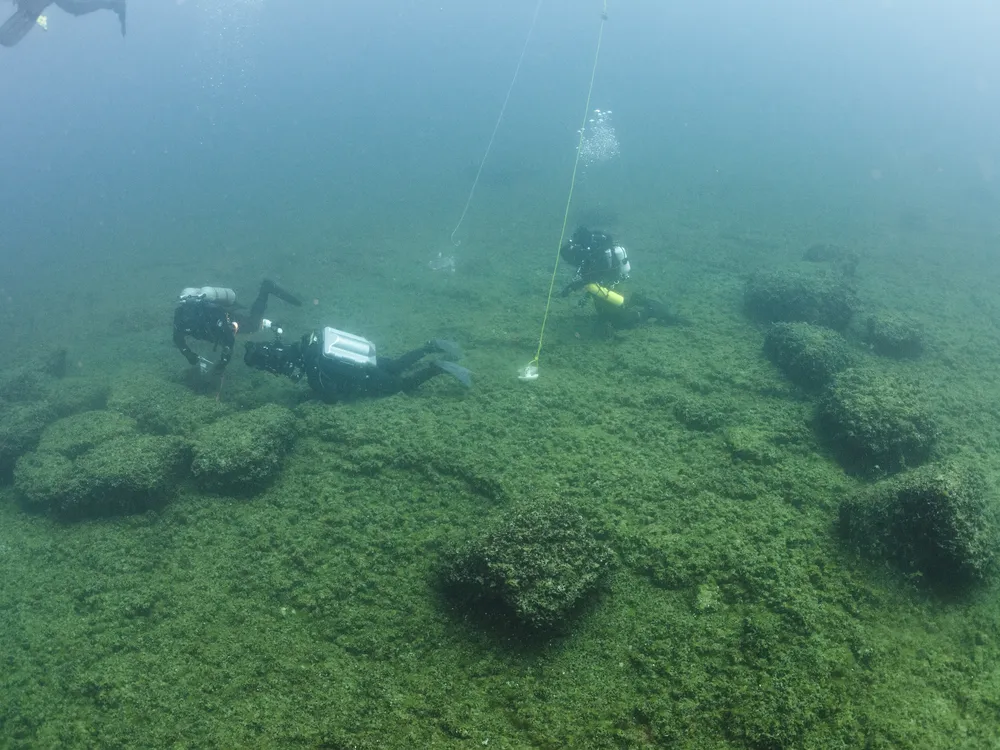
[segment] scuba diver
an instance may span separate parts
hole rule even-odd
[[[563,298],[576,291],[583,290],[587,294],[580,300],[580,306],[585,305],[589,296],[593,299],[596,312],[599,318],[615,327],[627,328],[649,321],[655,321],[668,326],[680,320],[670,313],[664,304],[640,294],[632,294],[627,298],[621,293],[614,290],[616,286],[630,277],[631,267],[625,247],[616,244],[610,235],[601,231],[593,231],[580,226],[560,250],[560,256],[577,269],[572,281],[562,290]]]
[[[276,329],[273,322],[263,318],[269,296],[273,295],[296,307],[301,306],[301,301],[269,280],[264,280],[261,284],[257,297],[247,313],[237,308],[235,291],[220,287],[186,288],[180,294],[173,321],[173,343],[192,366],[198,366],[202,373],[207,373],[214,363],[200,356],[188,347],[186,339],[189,335],[194,339],[211,343],[214,349],[221,347],[220,359],[213,367],[220,374],[231,360],[237,332],[252,333],[262,330]]]
[[[273,343],[246,342],[244,361],[250,367],[290,378],[296,382],[305,377],[309,385],[324,401],[332,402],[367,396],[386,396],[401,392],[410,393],[426,381],[440,374],[449,374],[467,387],[471,387],[471,372],[450,360],[462,358],[461,349],[453,342],[436,339],[419,348],[392,359],[376,355],[375,345],[363,337],[327,327],[304,334],[300,341],[286,346],[278,336]],[[420,363],[428,354],[441,352],[445,357]]]
[[[53,4],[71,15],[80,16],[99,10],[111,10],[118,16],[122,37],[126,35],[126,0],[13,0],[16,10],[0,28],[0,46],[13,47],[18,43],[37,25],[47,30],[47,20],[43,14],[48,6]]]

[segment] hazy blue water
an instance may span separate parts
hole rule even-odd
[[[73,322],[94,314],[101,330],[114,331],[114,316],[135,309],[163,317],[178,288],[209,282],[247,289],[263,274],[279,274],[308,298],[331,299],[346,280],[315,260],[410,246],[413,264],[381,263],[396,277],[422,269],[449,241],[521,48],[536,2],[375,2],[337,7],[317,1],[296,3],[294,11],[272,0],[133,1],[126,40],[110,11],[76,19],[50,7],[50,31],[35,30],[16,48],[0,50],[0,143],[0,257],[3,261],[0,345],[13,346],[33,341],[51,313]],[[897,216],[936,217],[936,228],[992,236],[997,230],[996,170],[1000,160],[1000,11],[984,3],[850,3],[837,5],[627,2],[610,4],[592,106],[613,110],[622,156],[583,174],[575,206],[608,206],[621,216],[616,233],[649,238],[638,250],[645,280],[663,284],[652,238],[675,244],[680,225],[705,230],[685,251],[694,261],[726,231],[767,236],[771,245],[828,241],[866,244],[896,227]],[[462,229],[463,252],[521,253],[493,270],[497,283],[522,286],[536,270],[540,295],[557,240],[598,33],[600,4],[546,0],[472,209]],[[302,326],[341,315],[342,309],[319,309]],[[347,284],[379,284],[379,279],[351,278]]]
[[[442,2],[294,3],[253,0],[131,3],[128,39],[119,38],[116,19],[105,11],[77,19],[50,8],[51,32],[33,31],[17,48],[1,50],[0,226],[5,267],[16,269],[29,255],[58,256],[113,244],[123,252],[143,252],[145,231],[210,218],[216,232],[318,212],[344,212],[381,201],[435,204],[443,217],[459,211],[469,173],[480,155],[533,10],[533,0],[494,3]],[[993,176],[1000,148],[999,9],[986,2],[943,3],[859,2],[829,4],[716,2],[684,4],[651,2],[611,3],[594,104],[615,110],[624,168],[634,184],[653,191],[721,171],[738,185],[807,186],[814,194],[856,181],[864,187],[873,168],[888,179],[917,160],[969,184]],[[556,179],[566,178],[598,27],[599,3],[546,1],[491,165],[501,168],[533,167]]]

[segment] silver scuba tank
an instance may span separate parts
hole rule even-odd
[[[236,299],[236,293],[231,289],[223,287],[204,286],[200,288],[185,288],[179,296],[179,301],[186,301],[190,299],[196,299],[215,303],[224,306],[230,306],[234,304]]]
[[[624,247],[619,245],[614,247],[613,250],[614,256],[620,269],[620,274],[623,279],[629,277],[631,268],[627,253]]]

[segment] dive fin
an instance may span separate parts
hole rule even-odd
[[[453,362],[446,360],[435,360],[432,364],[443,372],[451,375],[468,389],[472,384],[471,371]]]
[[[36,24],[40,15],[29,12],[23,9],[17,9],[0,28],[0,45],[7,47],[12,47],[21,41]]]
[[[463,353],[459,345],[453,341],[442,339],[432,339],[429,343],[435,351],[442,352],[449,360],[458,360],[463,357]]]

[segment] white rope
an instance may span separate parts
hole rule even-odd
[[[527,49],[534,29],[542,2],[542,0],[538,0],[530,26],[502,106],[486,149],[483,155],[459,220],[450,236],[452,244],[457,248],[461,242],[455,240],[455,236],[459,230],[469,209],[482,172],[493,145],[494,141],[502,120],[521,67]]]

